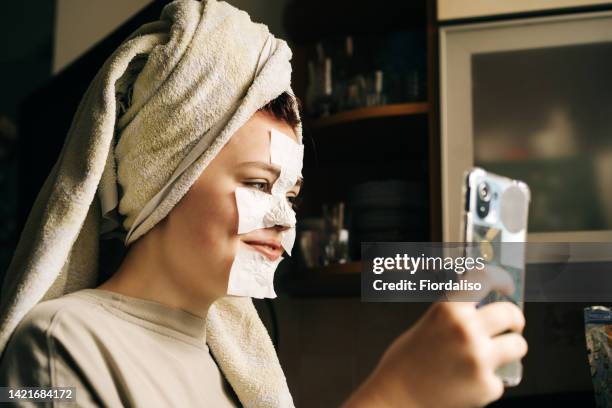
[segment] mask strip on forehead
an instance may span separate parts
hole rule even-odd
[[[295,142],[291,137],[273,128],[270,129],[271,141],[271,162],[279,166],[292,172],[297,172],[298,176],[301,176],[302,162],[303,160],[304,146]]]
[[[301,174],[303,158],[304,146],[293,141],[290,137],[275,129],[271,129],[270,152],[270,159],[272,164],[277,165],[280,169],[280,174],[278,178],[272,186],[272,194],[285,194],[293,188]]]

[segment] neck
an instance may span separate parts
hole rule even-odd
[[[158,302],[172,308],[184,310],[205,319],[209,307],[217,299],[211,296],[204,296],[200,293],[195,293],[184,286],[180,285],[179,272],[173,270],[163,258],[163,252],[158,249],[162,247],[154,228],[132,244],[127,254],[113,276],[97,288],[118,293],[127,296]]]

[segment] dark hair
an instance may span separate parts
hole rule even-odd
[[[273,100],[269,102],[261,108],[259,110],[270,114],[277,119],[285,122],[295,129],[301,122],[300,116],[301,108],[300,102],[298,98],[285,91]],[[297,113],[294,107],[294,105],[297,106]]]

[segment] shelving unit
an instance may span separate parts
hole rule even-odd
[[[314,119],[304,116],[305,153],[303,174],[305,181],[302,191],[303,202],[297,218],[321,215],[321,204],[344,201],[350,209],[349,197],[352,187],[367,181],[397,179],[409,182],[422,182],[428,189],[428,207],[416,216],[429,221],[427,232],[423,228],[422,240],[439,240],[439,138],[437,126],[437,31],[435,25],[435,2],[427,0],[400,3],[383,0],[384,6],[374,19],[371,13],[371,6],[368,2],[345,0],[334,2],[298,0],[292,2],[285,18],[294,58],[293,86],[297,96],[304,102],[307,88],[307,57],[309,48],[319,41],[332,36],[412,30],[423,30],[426,53],[426,100],[360,108],[336,113],[329,116]],[[349,263],[306,269],[295,263],[290,272],[283,275],[278,284],[279,292],[296,297],[333,296],[360,296],[361,261],[354,261]]]
[[[314,120],[311,125],[313,128],[317,128],[353,122],[368,119],[407,115],[424,114],[429,111],[429,104],[426,102],[416,102],[414,103],[406,103],[360,108],[335,114]]]

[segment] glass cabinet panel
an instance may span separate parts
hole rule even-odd
[[[499,52],[480,53],[472,55],[472,92],[474,147],[474,164],[501,174],[526,181],[532,189],[529,232],[546,232],[612,229],[612,42],[586,44]]]

